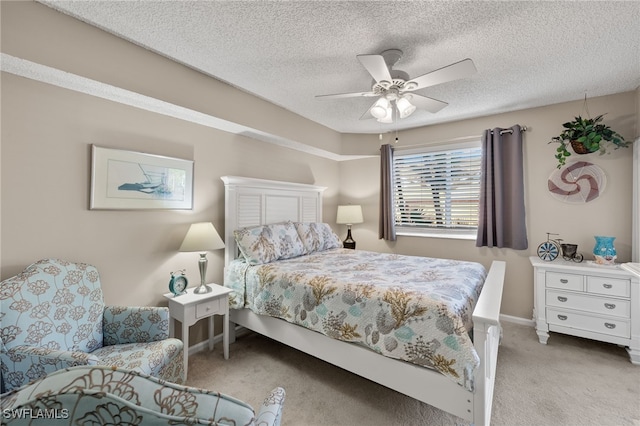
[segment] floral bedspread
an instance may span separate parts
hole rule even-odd
[[[340,340],[360,343],[383,355],[435,369],[468,389],[472,389],[472,376],[480,361],[469,333],[472,329],[472,312],[487,274],[481,263],[380,253],[339,248],[260,265],[249,265],[242,261],[234,261],[227,268],[225,285],[234,289],[230,299],[233,308],[249,308],[256,313],[281,318]]]

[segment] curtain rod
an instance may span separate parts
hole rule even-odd
[[[506,130],[501,130],[500,133],[501,135],[507,133],[513,133],[513,130],[511,129],[504,129]],[[525,126],[521,126],[521,132],[525,132],[527,131],[527,127]],[[493,131],[492,132],[493,134]]]
[[[468,141],[474,140],[481,139],[483,135],[473,135],[469,136],[460,137],[446,140],[435,141],[427,144],[422,144],[406,145],[397,148],[399,149],[407,149],[418,148],[435,145],[454,142],[460,142],[470,140]],[[513,133],[513,129],[505,129],[500,132],[500,134],[509,133]],[[521,132],[527,131],[527,126],[521,126]]]

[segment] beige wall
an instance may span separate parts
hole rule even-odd
[[[427,127],[399,133],[399,141],[395,147],[434,143],[475,135],[481,135],[484,129],[499,127],[503,128],[518,124],[527,126],[528,130],[525,134],[525,184],[529,249],[522,251],[503,249],[475,248],[475,241],[400,236],[395,244],[382,241],[377,238],[379,163],[377,158],[340,163],[340,203],[363,203],[366,223],[353,227],[353,233],[359,248],[416,255],[436,256],[480,261],[488,267],[493,259],[507,260],[507,278],[503,298],[502,313],[528,319],[532,318],[533,296],[532,268],[527,257],[535,254],[536,247],[546,239],[546,232],[559,233],[565,241],[578,244],[579,251],[589,255],[594,245],[593,235],[609,235],[617,237],[615,243],[620,261],[629,261],[631,257],[631,219],[632,163],[631,149],[621,149],[605,156],[594,154],[579,157],[603,167],[607,177],[607,187],[602,196],[587,204],[567,204],[552,198],[547,191],[547,178],[555,169],[556,161],[553,157],[557,146],[547,142],[562,131],[562,123],[570,120],[576,115],[583,114],[583,100],[567,103]],[[630,141],[636,131],[637,121],[637,91],[603,97],[588,99],[588,108],[591,116],[606,113],[606,122]],[[345,151],[376,153],[379,149],[378,135],[344,135]],[[385,135],[383,143],[393,142],[394,135]]]
[[[636,139],[640,138],[640,86],[635,90],[636,96],[636,126],[635,137]]]
[[[314,184],[328,187],[324,202],[327,217],[335,215],[339,184],[339,170],[337,162],[68,90],[2,72],[1,82],[2,140],[0,245],[2,252],[0,278],[5,279],[19,272],[30,263],[46,256],[95,264],[100,272],[107,304],[167,305],[161,294],[166,293],[170,272],[185,268],[192,283],[198,283],[197,254],[176,252],[191,222],[212,221],[221,234],[224,228],[224,188],[220,176],[236,175]],[[266,131],[276,122],[281,135],[299,140],[317,140],[339,141],[339,134],[118,39],[36,3],[2,2],[2,52],[18,57],[94,78],[165,100],[210,113],[221,110],[224,102],[231,102],[227,117]],[[91,144],[189,159],[195,161],[194,209],[189,211],[89,211]],[[208,281],[222,282],[223,251],[209,253]],[[203,340],[205,326],[193,329],[192,342]],[[183,99],[174,99],[183,95],[183,90],[190,95]]]
[[[546,178],[554,170],[553,147],[546,142],[561,130],[561,123],[582,112],[582,101],[400,132],[399,147],[480,134],[484,128],[525,124],[531,129],[526,133],[527,197],[530,251],[477,249],[471,241],[401,237],[394,245],[377,240],[378,157],[341,163],[122,105],[2,72],[1,131],[0,279],[9,277],[37,258],[52,256],[94,263],[101,271],[107,303],[164,304],[161,294],[166,292],[169,272],[186,267],[192,282],[198,281],[195,255],[176,251],[190,223],[209,219],[221,231],[224,225],[224,189],[219,177],[228,174],[318,184],[329,188],[325,194],[325,221],[333,223],[338,202],[363,204],[366,223],[353,227],[358,248],[476,260],[488,265],[492,259],[508,260],[507,284],[503,301],[503,313],[531,319],[532,295],[532,271],[527,259],[548,232],[560,232],[565,240],[576,242],[585,253],[592,249],[593,234],[615,235],[621,261],[630,257],[630,232],[631,156],[622,151],[606,157],[587,157],[604,168],[610,183],[603,197],[587,205],[567,205],[554,200],[545,192]],[[117,86],[333,152],[349,154],[378,154],[378,135],[342,135],[33,2],[1,2],[2,52]],[[193,211],[88,211],[91,144],[195,160],[195,203]],[[637,131],[639,91],[589,100],[591,115],[608,112],[607,122],[629,138]],[[223,252],[210,253],[209,281],[222,281]],[[203,339],[203,328],[194,330],[193,342]],[[347,229],[335,226],[342,237]]]

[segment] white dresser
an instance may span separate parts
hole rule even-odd
[[[638,276],[617,266],[602,266],[587,262],[579,263],[557,259],[551,263],[534,256],[530,260],[534,268],[534,318],[540,343],[546,344],[549,337],[549,331],[567,334],[617,344],[626,347],[632,363],[640,365],[640,280]]]

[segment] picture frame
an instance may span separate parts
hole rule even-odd
[[[188,210],[193,209],[193,161],[145,153],[108,148],[92,145],[92,161],[90,209],[103,210],[171,209]]]

